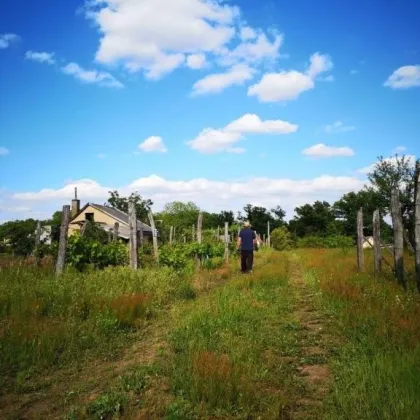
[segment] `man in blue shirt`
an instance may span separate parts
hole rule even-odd
[[[256,234],[250,227],[250,222],[244,222],[244,228],[240,232],[238,238],[238,247],[241,251],[241,273],[248,273],[252,272],[253,264],[254,251],[254,247],[256,242]]]

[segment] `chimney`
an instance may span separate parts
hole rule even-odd
[[[77,186],[75,189],[75,197],[72,201],[71,206],[71,218],[73,218],[79,213],[80,209],[80,200],[78,200],[77,195]]]

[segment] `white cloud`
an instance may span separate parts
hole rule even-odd
[[[222,73],[211,74],[196,82],[193,87],[192,95],[195,96],[213,93],[218,93],[231,86],[236,85],[243,85],[247,81],[253,78],[255,71],[246,64],[239,64]]]
[[[105,72],[101,72],[96,70],[86,70],[82,68],[76,63],[72,62],[61,68],[64,74],[75,76],[74,77],[84,83],[92,84],[96,84],[107,87],[120,88],[124,87],[122,83],[117,80],[110,74]]]
[[[393,72],[385,82],[383,86],[389,87],[393,89],[405,89],[413,87],[420,87],[420,65],[408,65],[399,68]]]
[[[9,154],[10,153],[8,149],[4,147],[0,147],[0,156],[4,156]]]
[[[11,33],[6,33],[8,34],[0,34],[0,49],[5,49],[9,47],[12,43],[17,41],[19,40],[19,36],[15,34]]]
[[[137,148],[145,152],[159,152],[163,153],[167,152],[167,149],[164,143],[162,138],[158,136],[152,136],[143,141]]]
[[[372,172],[375,168],[378,161],[366,167],[365,167],[358,170],[357,172],[364,174],[366,174]],[[407,159],[409,166],[414,167],[415,165],[416,160],[416,156],[414,155],[406,155],[405,158]],[[393,157],[384,159],[384,161],[388,162],[394,166],[396,166],[397,162],[397,158],[395,156]]]
[[[255,39],[257,36],[257,35],[256,31],[252,28],[248,26],[245,26],[241,28],[240,33],[240,37],[242,41],[247,41],[251,39]]]
[[[157,74],[159,68],[166,60],[168,56],[180,54],[193,54],[211,52],[216,52],[225,45],[234,37],[235,31],[234,24],[239,15],[239,11],[236,7],[214,1],[190,0],[175,1],[159,0],[144,0],[140,1],[126,0],[94,0],[89,3],[86,12],[86,16],[94,21],[97,25],[101,38],[96,58],[101,63],[114,63],[118,62],[135,64],[137,69],[149,71],[152,67]],[[182,64],[180,59],[177,66]],[[177,67],[174,63],[173,69]]]
[[[402,153],[406,151],[407,149],[407,147],[403,146],[398,146],[395,148],[393,153]]]
[[[356,128],[353,126],[345,126],[342,121],[337,121],[332,124],[328,125],[326,125],[324,129],[325,133],[330,134],[336,134],[345,132],[354,131]]]
[[[54,53],[41,52],[27,51],[25,55],[25,58],[29,60],[35,61],[41,63],[45,63],[51,65],[55,63],[54,54]]]
[[[304,155],[316,158],[324,158],[342,156],[354,156],[354,152],[351,148],[347,147],[340,147],[328,146],[322,143],[320,143],[305,149],[302,152]]]
[[[298,130],[298,125],[287,122],[280,120],[270,120],[262,121],[258,115],[254,114],[245,114],[245,115],[227,125],[224,130],[230,132],[236,132],[244,134],[287,134],[295,132]]]
[[[242,153],[246,150],[242,148],[234,147],[234,145],[243,139],[245,134],[289,134],[298,131],[298,125],[293,124],[280,120],[268,120],[264,121],[258,116],[254,114],[245,114],[245,115],[230,123],[225,127],[221,129],[207,128],[201,131],[197,137],[187,143],[192,149],[202,153],[209,154],[221,152],[236,153]]]
[[[35,192],[28,192],[12,194],[8,201],[14,201],[13,206],[32,206],[32,210],[38,211],[42,208],[43,212],[48,216],[64,204],[69,204],[74,194],[74,187],[78,187],[78,194],[83,203],[88,201],[102,203],[107,199],[109,190],[117,189],[124,197],[134,191],[139,191],[143,197],[151,198],[155,202],[154,211],[160,210],[165,203],[176,200],[186,201],[191,200],[197,203],[200,207],[209,211],[218,211],[224,209],[238,210],[247,203],[263,205],[269,208],[279,204],[288,212],[290,218],[295,207],[319,199],[331,202],[339,198],[342,194],[361,189],[364,183],[357,178],[349,177],[337,177],[326,175],[311,179],[297,180],[282,178],[255,177],[239,181],[218,181],[201,178],[187,180],[168,180],[156,175],[146,177],[137,179],[125,186],[104,186],[93,180],[85,179],[71,182],[58,189],[45,189]]]
[[[315,88],[315,81],[319,75],[332,69],[333,64],[328,55],[323,55],[316,53],[311,56],[309,67],[305,73],[294,70],[283,71],[276,73],[266,73],[259,82],[248,89],[248,96],[256,96],[260,102],[275,102],[295,100],[304,92]]]
[[[187,58],[186,62],[188,67],[192,69],[200,69],[206,66],[206,55],[204,54],[192,54],[187,57]]]

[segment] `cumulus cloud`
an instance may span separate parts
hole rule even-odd
[[[109,190],[117,189],[123,195],[128,195],[134,191],[140,192],[142,196],[150,198],[155,202],[154,210],[160,210],[165,203],[176,200],[186,201],[191,200],[197,203],[200,207],[209,211],[218,211],[224,209],[231,209],[238,210],[246,204],[264,205],[269,208],[279,204],[286,209],[290,218],[295,207],[319,199],[330,201],[338,199],[341,195],[350,191],[355,191],[363,187],[363,182],[353,177],[337,177],[326,175],[311,179],[297,180],[282,178],[255,177],[241,181],[218,181],[202,178],[187,180],[169,180],[156,175],[145,177],[137,179],[125,186],[103,186],[94,180],[86,179],[71,182],[58,189],[43,189],[39,191],[12,194],[9,199],[16,206],[31,207],[32,211],[38,211],[42,209],[48,216],[64,204],[69,204],[74,194],[74,188],[78,187],[78,194],[83,203],[88,201],[102,203],[107,199]]]
[[[200,69],[206,66],[206,55],[204,54],[192,54],[187,57],[187,58],[186,62],[188,67],[192,69]]]
[[[248,26],[245,26],[241,28],[240,33],[240,37],[242,41],[247,41],[251,39],[255,39],[257,37],[257,33],[256,32],[253,28]]]
[[[231,86],[236,85],[243,85],[247,81],[253,78],[255,71],[246,64],[239,64],[234,66],[225,72],[219,73],[211,74],[196,82],[193,87],[192,95],[194,96],[218,93]]]
[[[120,88],[124,87],[124,85],[107,72],[103,72],[95,70],[86,70],[81,67],[76,63],[72,62],[63,67],[62,68],[62,72],[67,75],[71,75],[83,83],[92,84],[97,84],[105,87]]]
[[[389,87],[393,89],[407,89],[413,87],[420,87],[420,65],[407,65],[399,68],[392,73],[385,82],[383,86]]]
[[[187,143],[192,149],[202,153],[209,154],[221,152],[236,153],[242,153],[246,150],[233,146],[243,139],[246,134],[289,134],[298,131],[298,125],[280,120],[269,120],[263,121],[255,114],[246,114],[230,123],[222,129],[206,128],[200,132],[196,138]]]
[[[158,152],[163,153],[167,152],[167,149],[164,143],[162,138],[158,136],[151,136],[142,142],[137,148],[145,152]]]
[[[342,121],[337,121],[332,124],[326,125],[324,128],[325,133],[330,134],[336,134],[345,132],[354,131],[356,128],[353,126],[345,126]]]
[[[248,96],[256,96],[260,102],[275,102],[295,100],[304,92],[314,88],[316,79],[323,73],[330,71],[333,67],[333,63],[331,59],[328,55],[323,55],[316,53],[310,57],[310,65],[305,73],[294,70],[286,70],[275,73],[266,73],[258,83],[249,87],[248,92]]]
[[[363,174],[367,174],[373,171],[375,168],[378,161],[368,166],[362,168],[358,170],[358,172]],[[416,156],[414,155],[406,155],[405,158],[407,159],[409,166],[414,167],[415,165],[416,160]],[[396,167],[397,163],[397,159],[396,156],[384,159],[384,161],[388,162]]]
[[[354,156],[355,152],[351,148],[347,147],[340,147],[328,146],[323,143],[319,143],[303,150],[302,153],[304,155],[316,158],[325,158],[341,156]]]
[[[27,51],[24,57],[28,60],[35,61],[41,63],[45,63],[51,65],[55,63],[54,55],[56,54],[52,53],[42,52]]]
[[[0,49],[5,49],[9,47],[12,43],[17,41],[19,40],[19,36],[15,34],[11,33],[7,33],[5,34],[0,34]]]
[[[4,147],[0,147],[0,156],[5,156],[9,154],[10,153],[8,149]]]

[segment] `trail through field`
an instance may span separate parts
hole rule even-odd
[[[220,271],[199,275],[195,280],[197,295],[194,300],[177,302],[135,335],[136,341],[119,354],[108,360],[91,361],[83,367],[60,369],[47,377],[21,382],[21,387],[17,392],[3,395],[0,417],[7,419],[76,419],[103,418],[188,420],[193,419],[322,419],[322,402],[329,389],[331,378],[328,366],[328,359],[337,342],[330,329],[328,319],[317,311],[312,289],[304,280],[298,259],[295,255],[268,252],[257,255],[255,271],[250,275],[240,275],[236,264]]]

